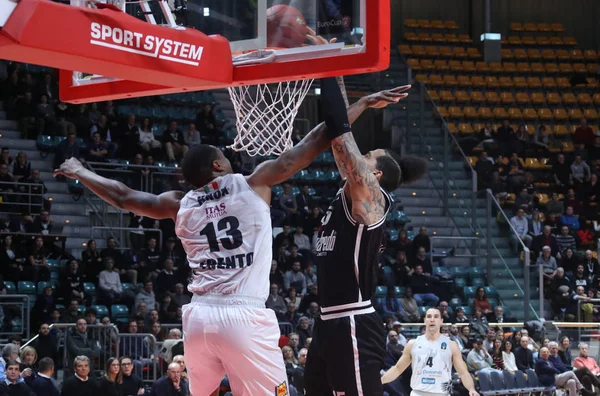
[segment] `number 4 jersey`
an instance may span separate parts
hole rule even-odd
[[[181,241],[186,252],[190,266],[194,274],[193,279],[188,287],[189,291],[200,294],[212,293],[226,295],[244,296],[266,300],[268,296],[269,284],[269,275],[272,258],[272,231],[269,205],[249,186],[244,176],[240,174],[230,174],[216,179],[202,188],[188,192],[180,203],[176,224],[176,232]]]
[[[437,340],[433,341],[428,340],[426,335],[420,335],[416,340],[412,348],[412,374],[410,386],[413,390],[435,394],[439,394],[452,395],[452,362],[451,341],[447,336],[441,335]]]

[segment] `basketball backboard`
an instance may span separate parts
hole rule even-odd
[[[21,0],[1,31],[0,38],[0,57],[61,68],[61,99],[76,103],[207,89],[372,72],[387,69],[389,62],[390,28],[389,0],[182,0],[121,2],[109,0],[125,12],[97,8],[92,1],[73,0],[70,9],[63,5],[43,0]],[[327,41],[336,38],[337,42],[319,45],[288,36],[299,31],[303,23]],[[287,40],[274,40],[279,35]],[[284,17],[291,12],[294,18]]]

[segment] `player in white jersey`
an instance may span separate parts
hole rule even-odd
[[[440,332],[443,321],[440,310],[436,308],[429,308],[425,316],[426,334],[409,341],[396,365],[391,368],[381,377],[384,384],[392,381],[402,374],[408,366],[412,364],[411,396],[439,396],[452,394],[452,365],[456,369],[463,384],[469,392],[469,396],[479,396],[475,389],[475,385],[464,361],[458,345]]]
[[[283,182],[305,167],[330,146],[331,140],[346,132],[330,130],[322,122],[297,145],[276,159],[262,162],[249,177],[233,173],[230,162],[218,148],[207,145],[199,145],[189,150],[182,163],[183,177],[196,188],[185,195],[182,191],[172,191],[157,195],[132,190],[120,182],[102,177],[88,170],[75,158],[67,160],[54,173],[77,179],[104,200],[117,208],[155,219],[173,219],[176,223],[176,231],[185,249],[193,274],[189,290],[194,293],[191,303],[184,307],[183,322],[186,363],[190,379],[190,392],[195,396],[206,396],[218,387],[224,375],[228,375],[233,394],[237,396],[288,395],[288,384],[282,354],[278,346],[280,333],[275,313],[265,307],[269,289],[269,275],[272,258],[272,232],[269,206],[272,186]],[[367,108],[382,108],[405,97],[402,93],[408,86],[367,96],[348,108],[348,117],[351,123]],[[327,94],[321,100],[327,115]]]

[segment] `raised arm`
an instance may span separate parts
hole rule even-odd
[[[473,379],[470,374],[464,361],[459,347],[457,343],[451,340],[451,349],[452,355],[453,365],[457,372],[461,380],[463,385],[469,392],[469,396],[480,396],[476,391]]]
[[[410,340],[407,344],[403,352],[401,357],[396,364],[389,369],[381,378],[383,384],[388,383],[393,381],[402,374],[411,363],[412,359],[412,348],[414,344],[415,340]]]
[[[156,219],[163,219],[170,218],[175,220],[179,209],[179,204],[185,193],[178,191],[171,191],[158,195],[137,191],[130,188],[120,182],[102,177],[90,171],[83,166],[80,161],[75,158],[70,158],[61,165],[60,169],[55,170],[53,176],[62,175],[73,179],[77,179],[106,202],[119,209],[132,212],[138,215]]]

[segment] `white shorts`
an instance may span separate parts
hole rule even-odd
[[[227,374],[233,394],[237,396],[289,396],[289,387],[282,353],[278,345],[280,336],[280,332],[275,313],[270,309],[264,307],[264,302],[253,298],[229,296],[205,296],[194,295],[192,302],[183,307],[183,328],[186,365],[190,380],[190,394],[194,396],[208,396],[218,388],[225,374]]]
[[[447,394],[441,393],[435,393],[422,391],[416,390],[411,390],[410,395],[411,396],[448,396]]]

